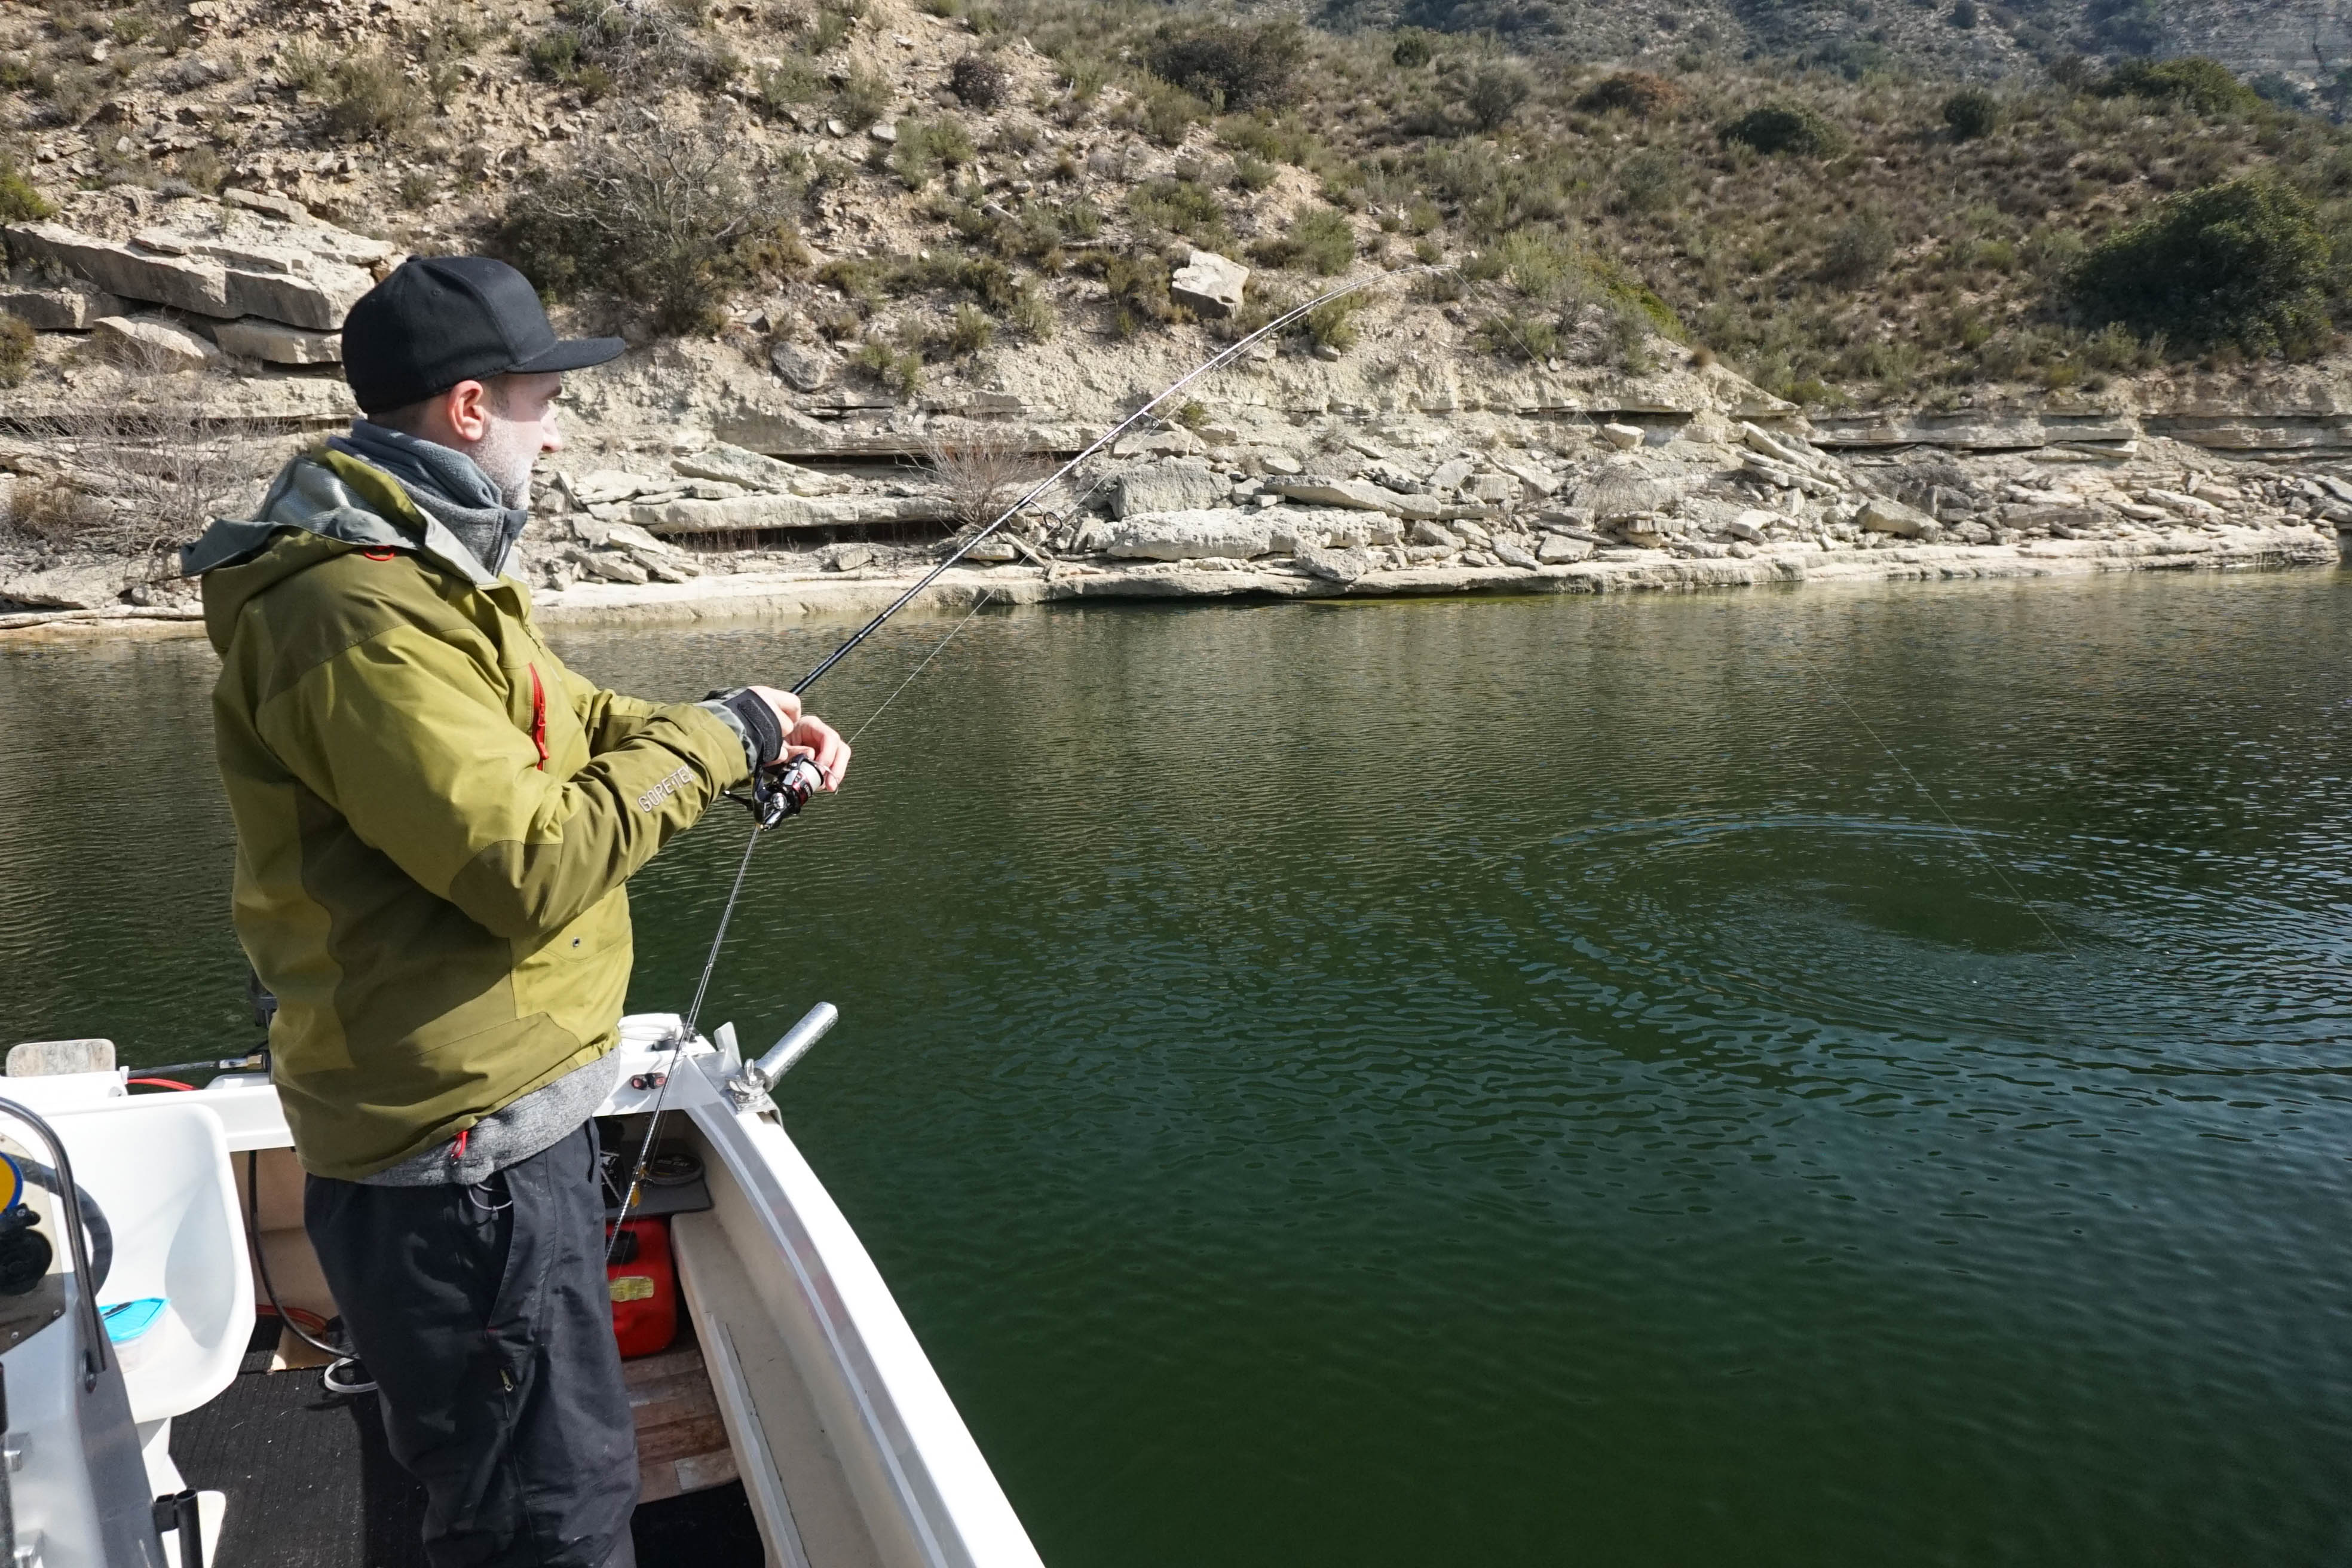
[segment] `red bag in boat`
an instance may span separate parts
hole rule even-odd
[[[676,1337],[677,1322],[677,1292],[666,1219],[651,1218],[630,1221],[620,1226],[621,1240],[612,1251],[607,1271],[614,1332],[623,1359],[653,1354],[667,1348]]]

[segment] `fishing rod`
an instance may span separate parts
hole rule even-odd
[[[1284,311],[1189,370],[1025,491],[992,521],[974,533],[830,652],[789,689],[795,698],[805,693],[863,643],[1021,512],[1194,382],[1228,366],[1251,347],[1330,303],[1391,278],[1449,269],[1433,264],[1367,277],[1329,289]],[[608,1244],[608,1261],[619,1247],[620,1227],[633,1212],[649,1167],[662,1120],[668,1080],[685,1047],[695,1038],[699,1014],[754,852],[764,832],[800,814],[826,781],[812,761],[803,757],[756,772],[749,795],[729,792],[728,797],[748,806],[754,821],[688,1010],[672,1037],[669,1062],[656,1082],[653,1112]]]

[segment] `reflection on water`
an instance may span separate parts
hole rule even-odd
[[[2352,1553],[2341,1496],[2352,1462],[2352,1117],[2347,1081],[2347,584],[2314,574],[1647,600],[990,612],[861,741],[854,784],[762,849],[709,1013],[770,1037],[822,995],[845,1018],[781,1094],[790,1125],[865,1236],[1051,1563],[2329,1563]],[[180,643],[0,657],[8,852],[0,871],[0,1005],[16,1037],[107,1032],[150,1062],[245,1041],[225,903],[229,835],[208,776],[207,653]],[[837,627],[565,634],[567,657],[613,684],[667,695],[804,668]],[[744,828],[733,814],[694,832],[639,879],[637,1007],[677,1007],[692,982]],[[900,624],[824,688],[820,710],[855,724],[953,623]]]

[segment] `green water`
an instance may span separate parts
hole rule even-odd
[[[2346,1026],[2352,850],[2352,576],[2315,574],[1682,598],[993,612],[981,616],[861,741],[853,786],[763,850],[711,1010],[763,1040],[822,996],[846,1020],[784,1088],[787,1123],[858,1227],[1053,1568],[1196,1564],[2315,1564],[2352,1561],[2352,1055]],[[101,1032],[149,1062],[241,1045],[240,963],[224,924],[230,836],[209,772],[206,650],[175,642],[0,656],[0,1017],[10,1038]],[[564,634],[566,657],[611,684],[665,696],[804,668],[836,627]],[[639,879],[637,1007],[681,1005],[743,828],[715,817]],[[820,709],[856,723],[952,623],[907,622],[825,688]]]

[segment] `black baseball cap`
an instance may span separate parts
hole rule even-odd
[[[460,383],[513,373],[556,373],[582,369],[612,361],[627,346],[622,338],[558,339],[534,290],[523,275],[504,262],[479,256],[411,258],[352,305],[341,330],[344,374],[362,410],[373,414],[400,408],[436,395]]]

